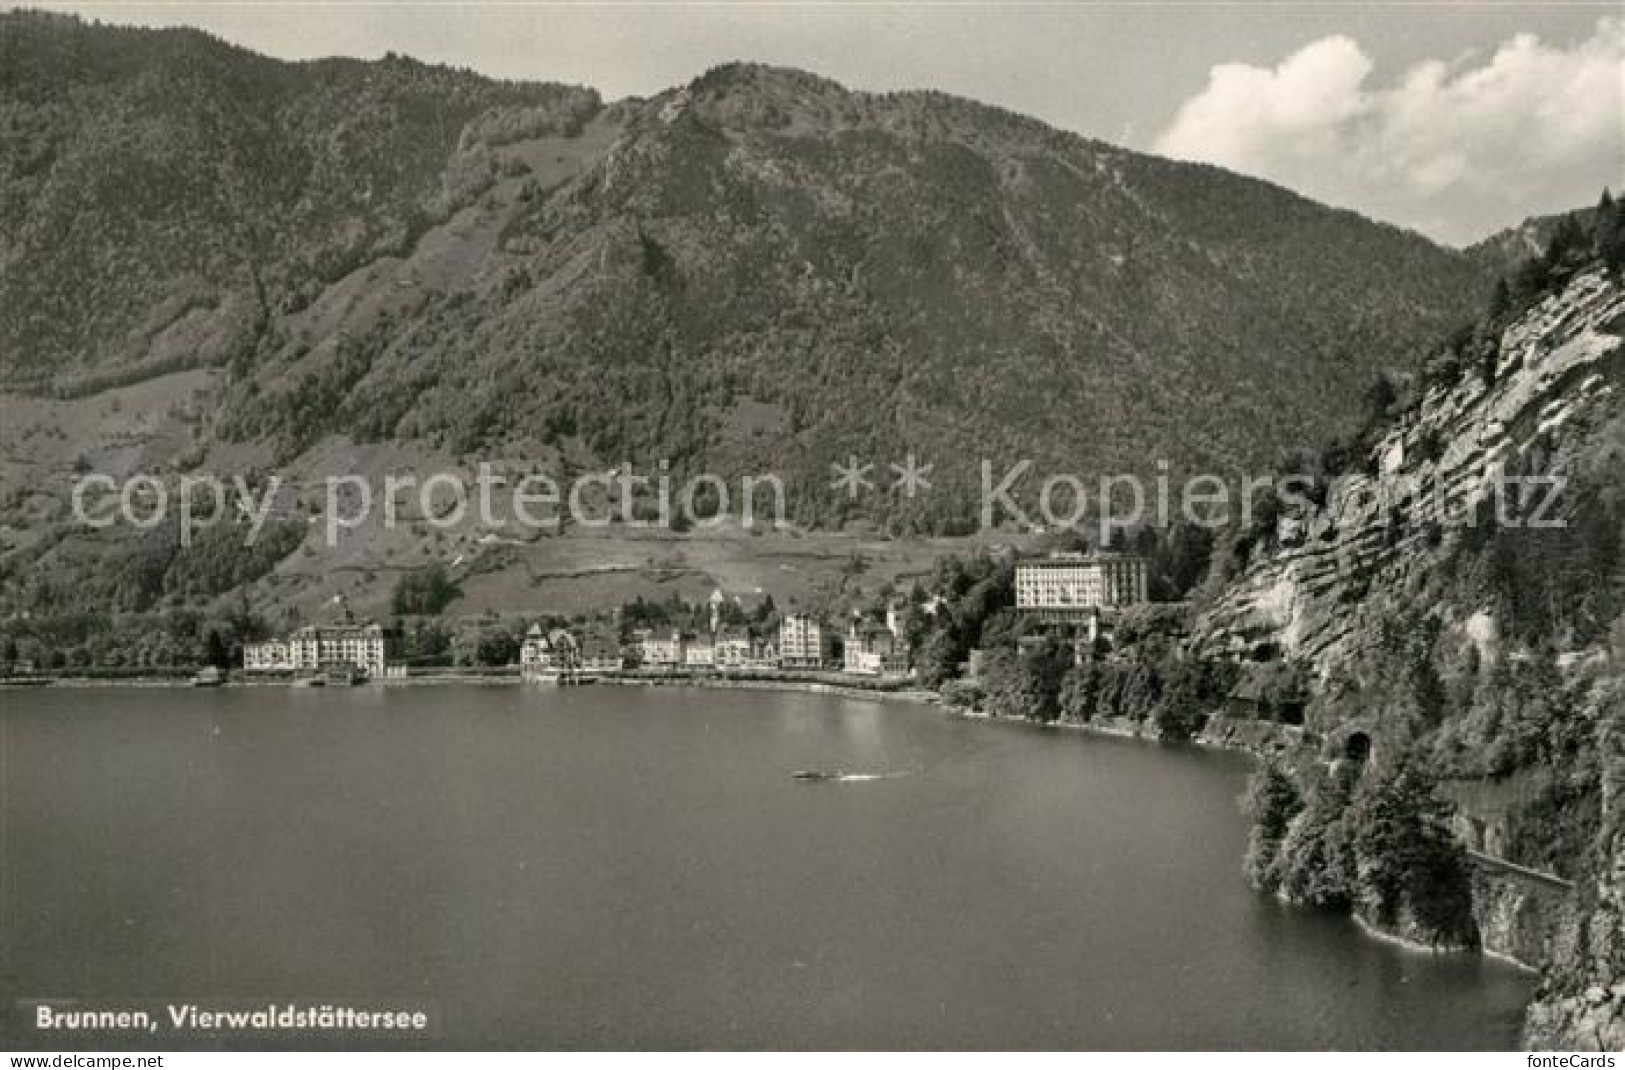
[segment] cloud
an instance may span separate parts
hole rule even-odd
[[[1313,41],[1271,68],[1229,63],[1212,68],[1206,88],[1183,104],[1153,147],[1165,156],[1209,162],[1280,182],[1318,199],[1368,212],[1450,241],[1469,241],[1528,216],[1590,203],[1606,183],[1618,188],[1625,177],[1625,19],[1602,19],[1589,38],[1562,48],[1523,33],[1504,42],[1492,55],[1421,62],[1387,85],[1373,78],[1374,63],[1357,42],[1339,35]]]

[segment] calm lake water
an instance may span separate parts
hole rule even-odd
[[[441,1008],[443,1046],[1302,1048],[1514,1047],[1530,976],[1482,958],[1422,956],[1366,938],[1349,922],[1291,909],[1249,891],[1238,874],[1245,830],[1235,806],[1248,766],[1234,756],[950,718],[935,709],[800,694],[589,688],[148,689],[0,691],[0,997],[428,1001]],[[797,783],[788,773],[813,766],[898,776],[865,782]]]

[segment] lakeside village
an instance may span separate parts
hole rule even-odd
[[[641,604],[617,612],[620,623],[530,624],[518,649],[517,673],[526,682],[571,685],[624,676],[830,678],[896,687],[917,680],[908,617],[931,617],[944,610],[942,598],[890,599],[867,613],[855,610],[843,625],[813,613],[776,614],[770,598],[731,596],[719,589],[711,593],[693,626],[669,623],[645,627],[642,618],[669,612]],[[1111,612],[1148,603],[1147,563],[1143,557],[1126,554],[1058,553],[1017,562],[1014,569],[1015,607],[1036,621],[1077,626],[1077,657],[1083,657],[1109,628]],[[242,669],[247,677],[316,685],[406,679],[410,668],[396,657],[400,641],[376,621],[356,621],[340,599],[335,621],[301,627],[284,636],[242,644]],[[973,650],[965,671],[974,677],[983,652]],[[225,682],[223,674],[204,672],[195,683]]]
[[[227,644],[210,628],[195,686],[235,683],[315,686],[448,681],[513,682],[554,685],[621,683],[807,687],[912,695],[964,711],[1047,722],[1092,723],[1172,738],[1190,737],[1219,712],[1227,720],[1302,725],[1306,688],[1301,666],[1271,650],[1196,651],[1189,645],[1187,596],[1208,571],[1212,546],[1198,532],[1136,546],[1019,557],[1011,553],[945,558],[905,594],[889,586],[818,612],[794,606],[781,614],[769,594],[716,591],[700,603],[635,601],[595,615],[466,618],[450,623],[441,615],[457,589],[435,566],[402,576],[390,625],[359,619],[336,597],[326,618],[269,638],[258,636]],[[162,665],[77,669],[57,653],[49,666],[0,653],[0,685],[39,685],[71,679],[135,681],[172,675]]]

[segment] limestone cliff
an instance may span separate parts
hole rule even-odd
[[[1600,268],[1581,274],[1511,323],[1500,336],[1492,382],[1476,374],[1430,388],[1417,406],[1371,447],[1368,472],[1348,472],[1335,482],[1325,508],[1279,519],[1276,551],[1256,561],[1203,612],[1196,631],[1210,648],[1248,649],[1266,642],[1327,672],[1354,657],[1374,633],[1373,614],[1383,611],[1373,591],[1402,592],[1411,579],[1434,563],[1446,528],[1471,523],[1473,506],[1493,499],[1498,487],[1535,463],[1543,469],[1535,478],[1572,476],[1564,467],[1590,455],[1590,440],[1611,427],[1625,382],[1625,291]],[[1499,634],[1494,619],[1471,613],[1454,622],[1483,647],[1494,646]],[[1528,482],[1530,512],[1551,484]],[[1556,518],[1574,505],[1560,494],[1551,503]]]
[[[1621,390],[1625,382],[1625,290],[1617,273],[1591,261],[1557,275],[1543,293],[1490,319],[1448,374],[1437,376],[1389,421],[1368,431],[1342,472],[1315,474],[1282,491],[1261,523],[1232,540],[1228,579],[1199,610],[1194,641],[1207,652],[1297,662],[1318,685],[1306,715],[1295,775],[1310,810],[1351,806],[1316,798],[1316,783],[1354,758],[1379,766],[1398,755],[1426,767],[1452,814],[1451,828],[1472,864],[1472,923],[1484,947],[1542,970],[1542,988],[1528,1015],[1527,1041],[1534,1046],[1617,1049],[1625,1044],[1625,739],[1619,667],[1625,637],[1621,543]],[[1299,817],[1280,843],[1289,850],[1307,818]]]
[[[1602,803],[1603,822],[1591,855],[1592,875],[1582,885],[1578,907],[1526,1020],[1526,1040],[1532,1047],[1608,1051],[1625,1050],[1625,712],[1617,693],[1605,731]]]

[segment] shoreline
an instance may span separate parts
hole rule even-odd
[[[217,685],[196,685],[188,677],[144,677],[121,679],[83,678],[65,677],[34,683],[0,681],[0,691],[36,691],[62,689],[129,688],[149,689],[164,688],[195,690],[228,690],[240,688],[272,688],[303,689],[307,685],[285,678],[251,679],[233,679]],[[395,678],[371,680],[356,685],[342,684],[327,685],[337,690],[348,690],[354,687],[378,686],[418,686],[454,684],[491,685],[517,685],[523,682],[519,676],[479,676],[439,675],[410,678]]]
[[[841,697],[891,700],[931,706],[940,702],[938,692],[922,687],[866,687],[860,678],[850,682],[796,678],[659,675],[618,675],[597,676],[588,685],[572,684],[567,686],[599,686],[689,687],[722,690],[753,690],[835,695]],[[307,685],[288,677],[232,678],[219,685],[197,685],[187,676],[117,678],[69,677],[0,681],[0,691],[39,691],[51,689],[118,689],[122,688],[208,690],[244,688],[273,688],[302,689]],[[532,683],[516,672],[484,674],[451,672],[411,676],[373,678],[357,685],[337,684],[327,685],[341,691],[369,687],[405,687],[462,685],[560,687],[556,684]]]
[[[1140,726],[1145,723],[1120,719],[1110,722],[1082,722],[1061,720],[1046,722],[988,714],[962,707],[943,705],[945,711],[962,718],[988,723],[1004,723],[1022,725],[1042,730],[1070,731],[1109,738],[1134,740],[1171,746],[1188,745],[1205,749],[1244,754],[1256,762],[1264,759],[1268,754],[1295,746],[1301,739],[1301,728],[1269,722],[1251,722],[1253,739],[1238,738],[1240,725],[1219,714],[1211,715],[1203,729],[1187,740],[1165,740],[1153,729],[1144,731]]]
[[[899,701],[919,705],[940,705],[940,695],[935,691],[924,688],[907,688],[889,689],[864,687],[857,683],[795,679],[659,676],[633,676],[621,675],[600,677],[594,683],[613,686],[686,687],[719,690],[746,690],[819,694],[850,698]]]
[[[1370,938],[1394,946],[1413,955],[1435,957],[1458,956],[1472,956],[1489,958],[1528,974],[1540,977],[1542,970],[1505,953],[1484,946],[1472,947],[1427,944],[1389,931],[1371,923],[1353,911],[1348,916],[1362,933]],[[1299,906],[1277,895],[1277,899],[1289,906]]]
[[[1020,725],[1039,730],[1067,731],[1152,743],[1174,743],[1139,727],[1144,722],[1047,722],[983,713],[969,708],[944,704],[939,692],[922,686],[889,688],[866,686],[859,679],[850,682],[799,678],[621,674],[598,676],[589,684],[568,686],[669,687],[799,693],[937,706],[949,715],[973,721]],[[120,688],[208,690],[242,688],[303,688],[300,682],[287,678],[234,678],[216,686],[196,686],[188,676],[123,678],[59,677],[35,681],[0,681],[0,691],[18,690]],[[1208,749],[1245,753],[1260,759],[1262,751],[1284,747],[1301,729],[1266,723],[1263,740],[1235,740],[1236,725],[1220,715],[1213,715],[1204,729],[1185,742]],[[484,674],[449,672],[413,676],[375,678],[358,685],[329,685],[342,692],[356,687],[495,686],[561,686],[552,684],[533,684],[518,673]],[[1209,730],[1217,725],[1226,732],[1218,736]]]

